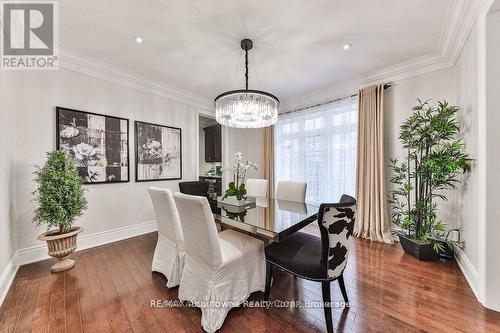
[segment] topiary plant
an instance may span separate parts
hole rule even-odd
[[[36,166],[35,174],[35,180],[38,184],[37,190],[33,192],[34,200],[38,206],[35,211],[33,221],[38,225],[46,225],[47,230],[57,226],[59,234],[68,232],[75,219],[83,214],[87,207],[87,203],[84,193],[84,188],[73,161],[69,155],[64,151],[55,151],[47,153],[47,160],[43,167]]]

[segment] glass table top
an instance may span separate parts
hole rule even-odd
[[[221,223],[249,232],[279,241],[302,228],[308,224],[316,220],[319,207],[319,205],[305,202],[297,202],[282,200],[271,198],[249,198],[244,205],[238,206],[228,203],[227,199],[223,202],[219,196],[217,205],[221,210],[220,218]]]

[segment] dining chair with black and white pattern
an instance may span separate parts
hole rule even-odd
[[[328,332],[333,332],[333,328],[331,308],[330,283],[337,280],[339,284],[345,303],[349,303],[343,276],[343,272],[346,266],[352,241],[351,237],[353,233],[356,209],[356,200],[351,196],[343,195],[339,203],[321,204],[318,213],[318,224],[321,237],[301,232],[296,232],[282,241],[272,243],[266,247],[266,287],[264,297],[265,301],[269,299],[273,270],[275,266],[298,277],[309,280],[321,282],[325,317]]]

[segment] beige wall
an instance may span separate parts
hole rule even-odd
[[[158,186],[178,190],[178,181],[165,181],[141,183],[135,183],[134,129],[134,121],[138,120],[174,126],[182,128],[183,152],[183,180],[194,180],[198,178],[196,171],[199,166],[198,161],[202,156],[202,146],[198,152],[200,129],[196,127],[198,115],[194,107],[154,95],[67,70],[61,69],[57,71],[43,72],[16,72],[12,74],[10,98],[16,101],[15,108],[9,108],[11,112],[1,113],[11,117],[14,113],[18,121],[15,126],[11,124],[9,128],[10,138],[18,138],[3,147],[19,152],[15,155],[5,154],[12,157],[11,170],[17,170],[15,178],[10,175],[8,179],[14,180],[11,187],[16,188],[12,201],[2,200],[1,205],[15,204],[17,208],[11,222],[18,226],[18,237],[7,237],[2,245],[17,241],[17,249],[22,249],[41,244],[35,237],[43,230],[35,227],[31,221],[34,208],[31,192],[36,188],[32,178],[33,166],[44,162],[45,152],[55,150],[55,106],[62,106],[75,109],[117,116],[129,119],[130,183],[87,185],[88,211],[76,222],[85,228],[83,235],[87,235],[148,222],[154,221],[154,215],[147,191],[148,186]],[[244,158],[260,164],[259,171],[249,171],[249,177],[262,177],[263,151],[263,131],[259,129],[224,129],[223,134],[223,159],[225,165],[232,165],[232,155],[237,151],[243,152]],[[12,251],[4,257],[10,260]],[[3,172],[9,169],[1,167]],[[7,123],[2,120],[2,126]],[[11,247],[16,250],[16,244]]]
[[[457,86],[457,103],[462,109],[461,114],[463,137],[467,150],[475,161],[471,174],[465,178],[458,190],[453,192],[454,195],[450,197],[448,209],[445,215],[451,219],[456,219],[458,226],[460,227],[465,245],[464,252],[467,259],[475,269],[470,273],[477,276],[479,268],[480,244],[478,229],[478,218],[477,209],[479,205],[479,169],[481,161],[479,151],[479,101],[477,85],[478,75],[478,55],[477,51],[478,47],[478,36],[477,26],[475,25],[469,35],[464,45],[454,68],[456,72]],[[472,281],[476,292],[478,287],[478,281]]]
[[[9,276],[3,275],[17,248],[16,225],[13,216],[15,208],[15,202],[14,198],[15,190],[15,186],[14,181],[16,176],[15,159],[15,141],[16,137],[15,124],[15,114],[12,109],[13,107],[13,100],[11,95],[13,90],[10,80],[11,72],[0,70],[0,99],[1,103],[0,110],[0,291],[1,293]]]
[[[487,202],[486,206],[487,210],[486,238],[485,259],[486,264],[485,275],[485,301],[488,307],[500,310],[500,261],[499,257],[500,251],[500,175],[498,170],[500,165],[500,54],[500,45],[499,41],[500,23],[500,10],[487,17],[487,38],[486,42],[487,48],[486,52],[487,60],[487,166]]]
[[[178,181],[164,181],[140,183],[135,183],[134,128],[134,121],[137,120],[174,126],[182,128],[183,180],[196,180],[198,135],[197,114],[194,107],[154,95],[67,70],[61,69],[57,71],[14,72],[10,83],[14,92],[12,97],[16,102],[16,107],[9,112],[15,113],[17,118],[15,130],[17,141],[15,145],[16,155],[13,166],[17,171],[15,180],[16,192],[15,201],[16,207],[15,222],[18,228],[18,249],[41,244],[35,237],[43,230],[35,228],[31,221],[34,208],[31,192],[35,187],[32,177],[33,165],[43,163],[45,158],[45,152],[55,150],[55,105],[98,113],[117,116],[129,119],[130,183],[87,185],[88,210],[76,223],[85,228],[83,235],[96,233],[153,221],[155,217],[146,187],[153,185],[178,190]]]
[[[263,151],[264,133],[263,129],[242,129],[223,127],[222,136],[223,134],[223,168],[231,168],[234,163],[233,158],[234,153],[239,152],[243,153],[243,157],[244,161],[250,161],[258,164],[258,170],[249,170],[247,174],[247,178],[263,178]],[[232,176],[231,172],[225,172],[223,175],[224,186],[227,186],[228,182],[232,181]]]
[[[25,260],[36,260],[46,253],[36,237],[44,230],[32,224],[32,216],[35,208],[31,193],[35,188],[32,173],[35,165],[44,163],[47,151],[55,150],[55,107],[60,106],[121,117],[129,119],[130,183],[100,184],[87,186],[88,210],[75,223],[84,227],[83,236],[95,235],[98,241],[105,241],[107,232],[117,230],[117,237],[126,237],[130,227],[154,222],[155,217],[147,191],[148,186],[166,187],[178,192],[178,181],[164,181],[141,183],[135,183],[134,121],[139,120],[182,128],[183,180],[198,180],[199,161],[204,164],[204,146],[199,147],[198,111],[193,106],[68,70],[62,69],[56,71],[20,71],[12,72],[0,71],[0,136],[1,140],[0,149],[0,300],[5,293],[15,270],[16,265]],[[259,171],[249,171],[249,177],[262,177],[263,150],[263,130],[231,129],[223,130],[223,158],[225,165],[232,165],[232,155],[237,151],[243,152],[245,158],[260,164]],[[92,241],[87,241],[83,247],[92,246]],[[21,255],[14,261],[17,249]],[[150,230],[142,226],[134,230]],[[84,238],[80,238],[81,246]],[[199,110],[204,114],[208,112]]]
[[[455,68],[449,68],[429,73],[403,80],[397,81],[392,83],[392,87],[385,91],[384,144],[386,155],[386,165],[389,165],[390,158],[395,157],[403,160],[406,155],[398,139],[400,125],[413,113],[412,108],[418,103],[417,99],[424,101],[431,99],[431,103],[445,100],[454,105],[458,104],[456,91],[457,81]],[[446,216],[444,219],[450,228],[457,227],[458,223],[457,219]],[[440,214],[444,215],[448,215],[450,202],[443,202],[440,208]],[[391,170],[387,167],[386,176],[386,182],[388,191],[394,188],[390,182]]]
[[[475,30],[467,40],[455,66],[441,70],[394,82],[392,87],[386,91],[385,100],[385,144],[387,164],[391,156],[404,157],[404,152],[398,140],[399,126],[412,112],[411,108],[417,104],[417,97],[423,101],[430,99],[434,101],[446,101],[461,108],[459,115],[461,122],[464,141],[466,145],[466,149],[475,160],[478,156],[478,101],[477,92],[473,85],[477,77],[476,40]],[[441,202],[439,213],[449,228],[460,227],[465,245],[464,251],[468,259],[477,271],[478,259],[478,238],[476,221],[477,189],[477,168],[473,168],[472,173],[463,179],[463,182],[456,191],[447,191],[448,201]],[[387,178],[388,188],[392,188]]]

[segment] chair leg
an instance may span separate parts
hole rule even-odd
[[[330,284],[331,283],[327,281],[325,281],[327,282],[322,282],[322,293],[324,305],[325,323],[326,321],[327,331],[329,333],[333,333],[332,313],[331,308]]]
[[[264,300],[267,301],[269,300],[270,291],[272,280],[273,268],[273,264],[266,262],[266,283],[264,296]]]
[[[343,275],[342,273],[338,279],[339,286],[341,290],[345,303],[347,303],[349,302],[347,294],[343,277]]]

